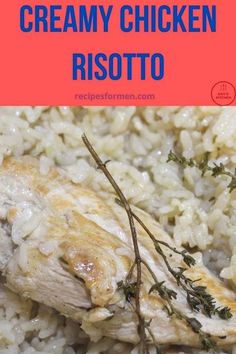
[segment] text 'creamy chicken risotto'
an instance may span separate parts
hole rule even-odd
[[[109,169],[130,203],[136,207],[137,212],[160,237],[178,247],[184,246],[196,256],[197,266],[191,271],[194,278],[201,270],[201,278],[206,277],[206,285],[211,289],[212,283],[217,284],[214,275],[224,280],[225,284],[213,287],[220,305],[230,303],[233,316],[228,322],[214,316],[209,320],[201,314],[192,314],[203,324],[203,329],[219,339],[217,353],[236,353],[235,290],[236,278],[236,191],[228,188],[230,178],[226,176],[212,176],[209,172],[202,176],[202,171],[195,166],[181,166],[177,163],[167,161],[170,150],[185,158],[201,161],[205,153],[209,152],[209,163],[223,164],[228,171],[234,172],[236,165],[236,107],[18,107],[1,107],[0,112],[0,266],[1,272],[0,297],[0,354],[22,354],[128,353],[137,354],[136,337],[132,316],[128,311],[122,312],[123,298],[117,290],[117,284],[130,266],[133,252],[127,237],[129,232],[124,211],[117,205],[113,205],[112,188],[105,176],[97,169],[81,138],[82,133],[86,134],[103,161],[110,160]],[[204,350],[190,348],[199,346],[197,337],[178,324],[180,332],[176,335],[175,326],[158,304],[151,302],[145,298],[142,303],[149,318],[157,310],[152,326],[155,336],[165,344],[163,353],[205,353]],[[156,267],[156,273],[163,277],[167,285],[171,281],[153,254],[142,230],[138,229],[142,239],[142,253],[146,260]],[[95,275],[97,287],[93,289],[93,281],[86,276],[93,274],[95,262],[86,263],[86,269],[75,269],[78,264],[85,264],[84,257],[89,255],[90,259],[97,255],[99,273]],[[178,293],[177,304],[181,310],[182,292],[175,288]],[[175,265],[180,265],[181,259],[174,257]],[[78,245],[77,233],[84,241]],[[148,284],[148,279],[144,273],[144,284]],[[149,353],[157,353],[152,345]],[[83,317],[82,329],[79,323]]]

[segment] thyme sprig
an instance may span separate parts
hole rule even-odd
[[[149,291],[149,294],[157,292],[160,296],[166,303],[163,308],[165,310],[169,317],[175,316],[177,318],[184,321],[193,331],[199,335],[199,338],[202,345],[202,349],[209,351],[211,349],[216,350],[216,344],[209,334],[202,331],[202,325],[197,319],[188,317],[184,314],[179,311],[173,304],[171,300],[177,298],[177,293],[173,290],[166,287],[164,281],[159,282],[155,274],[147,263],[143,259],[142,262],[148,270],[152,277],[154,282]],[[136,282],[130,282],[130,271],[128,277],[125,282],[122,281],[118,283],[118,288],[123,290],[127,301],[131,301],[132,297],[135,297],[136,289]],[[161,347],[156,343],[155,338],[150,328],[151,321],[145,321],[145,327],[148,331],[156,347],[158,354],[162,354]]]
[[[163,309],[166,311],[169,317],[175,316],[177,318],[184,321],[193,331],[199,335],[199,339],[202,345],[202,349],[209,351],[211,348],[214,352],[216,349],[216,345],[215,341],[211,337],[211,335],[202,331],[202,326],[200,322],[196,319],[187,317],[186,315],[182,313],[173,305],[172,300],[177,298],[177,293],[171,289],[167,288],[164,284],[166,282],[159,282],[154,272],[150,268],[148,264],[145,261],[144,263],[150,272],[154,281],[154,285],[149,289],[149,294],[156,291],[166,302],[166,304]]]
[[[168,270],[175,279],[176,283],[186,292],[186,298],[191,308],[195,311],[203,311],[209,316],[216,314],[222,318],[227,319],[232,316],[229,308],[225,307],[216,308],[214,298],[206,292],[206,287],[194,285],[197,280],[193,281],[185,276],[186,268],[181,267],[173,269],[161,246],[163,246],[175,253],[181,255],[183,260],[188,267],[195,265],[195,259],[185,250],[179,250],[165,242],[157,239],[138,216],[133,212],[128,202],[123,193],[108,170],[106,166],[102,161],[85,135],[82,138],[84,143],[97,165],[97,168],[102,171],[112,186],[118,197],[117,203],[125,209],[129,222],[134,251],[135,257],[134,262],[126,278],[126,280],[118,283],[118,288],[123,290],[126,299],[130,304],[133,298],[135,302],[135,310],[138,320],[138,333],[140,338],[139,353],[144,354],[149,354],[147,334],[146,333],[147,330],[156,347],[157,353],[161,353],[161,347],[155,342],[155,338],[150,328],[150,322],[146,321],[141,312],[140,298],[142,281],[142,265],[146,267],[153,279],[154,283],[150,288],[149,293],[157,292],[165,302],[164,308],[169,316],[175,315],[178,319],[183,320],[194,332],[198,334],[203,348],[207,350],[211,349],[215,350],[215,343],[210,334],[203,332],[201,323],[196,319],[187,317],[185,314],[176,309],[172,301],[176,299],[177,294],[174,290],[167,287],[163,281],[159,281],[149,265],[142,259],[140,254],[136,228],[134,221],[135,219],[147,233],[153,242],[156,251],[162,258]],[[207,170],[208,159],[206,157],[201,166],[202,170]],[[136,271],[136,277],[135,281],[132,280],[134,268]],[[179,161],[186,165],[187,163],[181,156]],[[190,161],[189,163],[194,166],[195,161]],[[171,159],[174,156],[172,152]]]
[[[84,143],[97,165],[97,168],[101,170],[104,174],[108,180],[121,201],[125,209],[129,222],[131,234],[135,256],[135,265],[137,273],[136,281],[135,302],[135,310],[137,315],[138,321],[138,333],[140,337],[140,341],[139,352],[142,354],[149,354],[149,351],[147,343],[147,337],[145,329],[145,320],[141,312],[140,298],[141,288],[141,278],[142,270],[141,266],[142,262],[140,253],[139,248],[136,229],[131,209],[129,204],[126,198],[118,185],[108,170],[105,163],[103,163],[91,144],[85,134],[81,137]]]
[[[185,268],[179,267],[179,270],[173,274],[176,280],[178,285],[182,287],[185,291],[187,295],[187,301],[191,309],[198,312],[202,310],[208,317],[212,317],[212,315],[218,315],[222,319],[226,320],[232,317],[232,313],[228,307],[217,307],[214,299],[207,291],[207,287],[203,286],[196,285],[194,284],[201,279],[193,280],[185,276],[184,273],[187,269]]]
[[[221,318],[226,320],[232,317],[229,307],[215,307],[215,301],[211,295],[207,291],[206,287],[194,285],[198,280],[193,280],[185,276],[184,272],[188,269],[179,266],[177,270],[173,269],[168,260],[168,259],[160,245],[162,245],[168,248],[177,254],[181,255],[186,265],[190,267],[196,264],[195,259],[185,250],[179,250],[176,248],[171,246],[167,243],[157,239],[140,218],[132,211],[132,214],[134,218],[146,232],[149,236],[153,242],[156,251],[162,258],[167,268],[171,275],[175,278],[177,285],[181,287],[186,293],[186,298],[189,305],[191,309],[198,312],[202,310],[207,315],[210,317],[213,315],[217,315]],[[122,206],[121,200],[115,199],[118,204]]]
[[[236,168],[234,172],[235,173],[233,173],[224,166],[223,163],[218,164],[214,163],[213,162],[213,166],[209,165],[209,159],[210,153],[208,152],[205,153],[202,160],[198,162],[192,159],[193,158],[188,159],[181,155],[177,155],[172,151],[170,151],[168,155],[167,163],[172,161],[176,163],[177,163],[184,168],[189,167],[195,167],[199,169],[202,173],[202,177],[207,173],[205,172],[210,172],[211,176],[215,177],[222,176],[227,176],[231,178],[230,182],[227,187],[228,188],[229,188],[230,193],[234,190],[236,189]]]

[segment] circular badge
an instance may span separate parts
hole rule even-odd
[[[230,105],[234,102],[236,95],[236,90],[234,86],[234,85],[229,82],[225,81],[222,81],[218,82],[212,87],[211,94],[212,99],[216,105],[225,106]]]

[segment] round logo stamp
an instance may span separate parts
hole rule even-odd
[[[236,90],[234,86],[234,85],[229,82],[225,81],[219,81],[212,87],[211,94],[212,99],[216,105],[224,106],[231,105],[234,101],[236,97]]]

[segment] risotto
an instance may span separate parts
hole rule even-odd
[[[104,175],[98,172],[81,138],[84,131],[101,157],[105,160],[110,160],[109,169],[130,202],[151,214],[174,239],[177,245],[203,252],[204,261],[208,268],[223,279],[233,289],[236,285],[236,191],[230,192],[228,188],[229,178],[224,176],[214,178],[207,173],[203,178],[196,166],[183,169],[175,163],[167,163],[168,153],[173,150],[187,158],[201,159],[205,152],[210,152],[210,160],[224,165],[233,172],[236,165],[236,107],[42,107],[1,107],[0,112],[0,163],[8,156],[32,155],[40,160],[40,173],[46,176],[51,166],[55,166],[74,183],[90,187],[104,197],[113,190]],[[102,339],[96,343],[92,343],[77,323],[65,318],[54,310],[29,300],[22,299],[4,286],[4,276],[0,284],[0,353],[5,354],[58,354],[137,353],[137,349],[127,344],[118,342],[112,339]],[[236,354],[236,347],[219,353]],[[0,229],[0,247],[4,247],[1,227]],[[190,354],[190,349],[183,349],[180,353]],[[193,350],[192,353],[204,354],[204,351]]]

